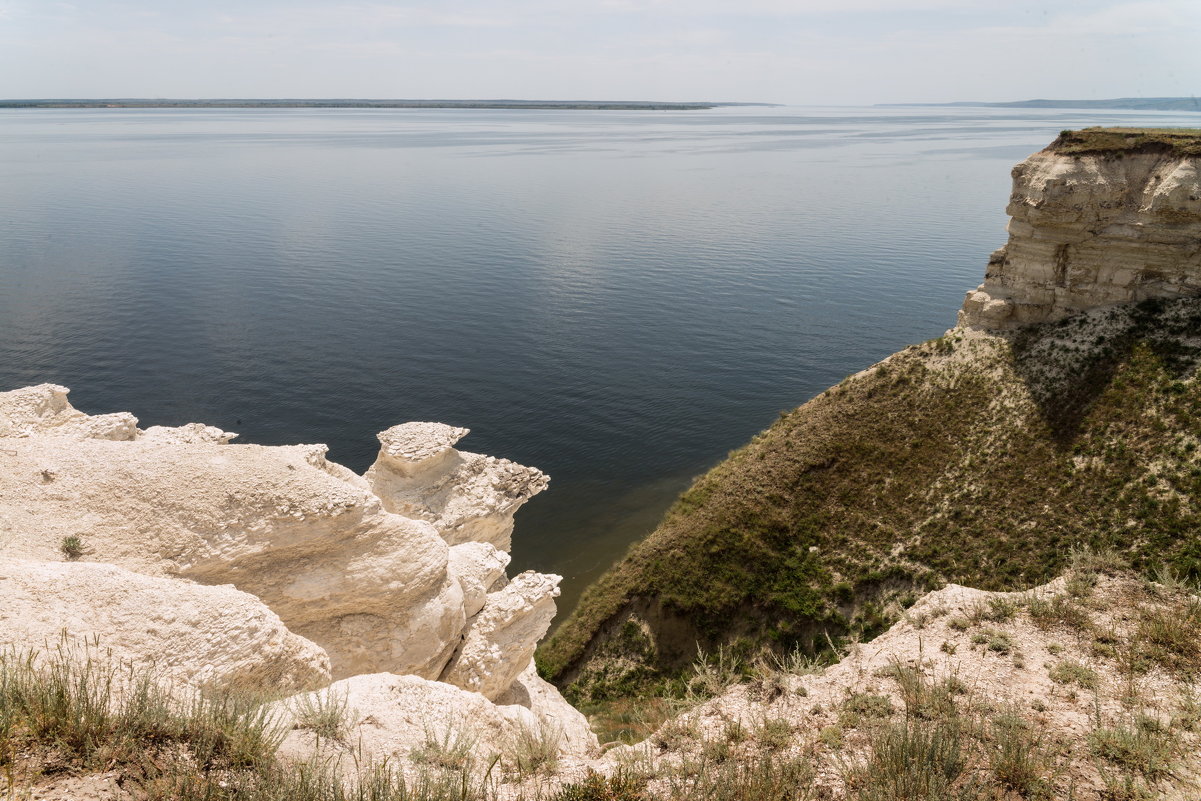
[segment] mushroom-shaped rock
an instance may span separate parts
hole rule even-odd
[[[435,469],[439,463],[453,452],[453,445],[469,433],[469,429],[432,422],[410,422],[391,427],[377,435],[381,445],[379,462],[387,465],[390,470],[402,476],[411,477]]]
[[[381,450],[377,460],[364,476],[374,494],[379,497],[389,512],[430,521],[451,546],[470,541],[487,542],[504,551],[510,550],[514,513],[530,498],[547,487],[548,479],[541,471],[503,459],[455,450],[453,446],[468,430],[434,423],[405,423],[380,433]]]
[[[170,682],[203,690],[237,689],[267,692],[295,692],[327,684],[330,678],[329,658],[316,644],[290,632],[276,615],[256,598],[231,586],[206,586],[183,580],[146,576],[109,564],[49,562],[0,558],[0,648],[56,650],[65,638],[70,648],[92,646],[98,655],[120,664],[135,664]]]
[[[482,694],[492,700],[504,692],[530,664],[538,642],[545,634],[555,614],[555,599],[559,594],[560,576],[527,571],[517,576],[502,590],[489,594],[481,611],[469,621],[466,636],[443,673],[441,680]]]

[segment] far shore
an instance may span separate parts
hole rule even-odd
[[[141,109],[164,108],[214,108],[219,109],[272,108],[427,109],[482,109],[549,110],[571,109],[590,110],[703,110],[729,106],[762,106],[775,105],[766,103],[698,102],[619,101],[466,100],[384,100],[362,99],[119,99],[16,99],[0,100],[0,108],[48,108],[57,109],[80,108],[126,108]]]

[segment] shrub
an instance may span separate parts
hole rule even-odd
[[[882,727],[871,735],[871,756],[849,772],[849,783],[858,789],[857,801],[944,801],[958,797],[954,787],[967,765],[965,736],[958,721],[925,722],[908,719],[901,723]]]
[[[67,560],[74,561],[82,557],[85,553],[85,549],[83,541],[79,536],[73,535],[69,535],[63,537],[60,543],[60,551]]]
[[[504,764],[510,774],[522,778],[535,775],[552,773],[557,769],[559,752],[563,734],[561,728],[543,724],[533,728],[521,726],[509,744]]]

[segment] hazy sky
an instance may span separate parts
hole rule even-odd
[[[1183,95],[1201,93],[1201,0],[1060,0],[1053,2],[978,0],[472,0],[373,2],[253,0],[0,0],[0,97],[301,97],[736,100],[807,104]]]

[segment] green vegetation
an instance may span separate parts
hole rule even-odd
[[[575,701],[589,704],[641,694],[671,694],[699,645],[712,653],[723,645],[748,663],[764,651],[820,653],[846,640],[872,637],[898,618],[916,594],[950,581],[993,590],[1025,589],[1064,572],[1075,548],[1117,552],[1139,569],[1163,561],[1175,575],[1191,580],[1201,574],[1201,509],[1189,500],[1201,496],[1201,382],[1194,371],[1201,354],[1192,338],[1201,327],[1201,302],[1192,299],[1132,306],[1071,318],[1004,338],[953,334],[906,350],[832,388],[781,419],[694,483],[676,502],[657,529],[585,593],[578,608],[540,651],[540,667]],[[1148,645],[1190,664],[1198,654],[1171,630],[1170,621],[1147,622]],[[1039,625],[1082,624],[1079,606],[1057,599],[1038,607]],[[955,624],[1004,620],[1013,610],[1001,602]],[[1092,591],[1086,570],[1068,588],[1081,598]],[[1005,653],[1003,638],[987,646]]]
[[[298,726],[311,731],[319,738],[335,740],[342,740],[352,722],[347,697],[326,689],[315,693],[303,695],[293,704],[293,711]]]
[[[85,552],[84,544],[81,538],[75,535],[69,535],[63,537],[60,543],[60,551],[67,560],[73,561],[77,560],[83,556]]]
[[[1098,678],[1095,671],[1072,660],[1068,660],[1055,664],[1048,672],[1049,677],[1058,684],[1074,684],[1085,689],[1095,689],[1098,684]]]
[[[1201,156],[1201,129],[1175,128],[1154,128],[1092,127],[1076,131],[1066,130],[1047,148],[1053,152],[1070,155],[1136,153],[1144,152],[1168,152],[1180,155]]]

